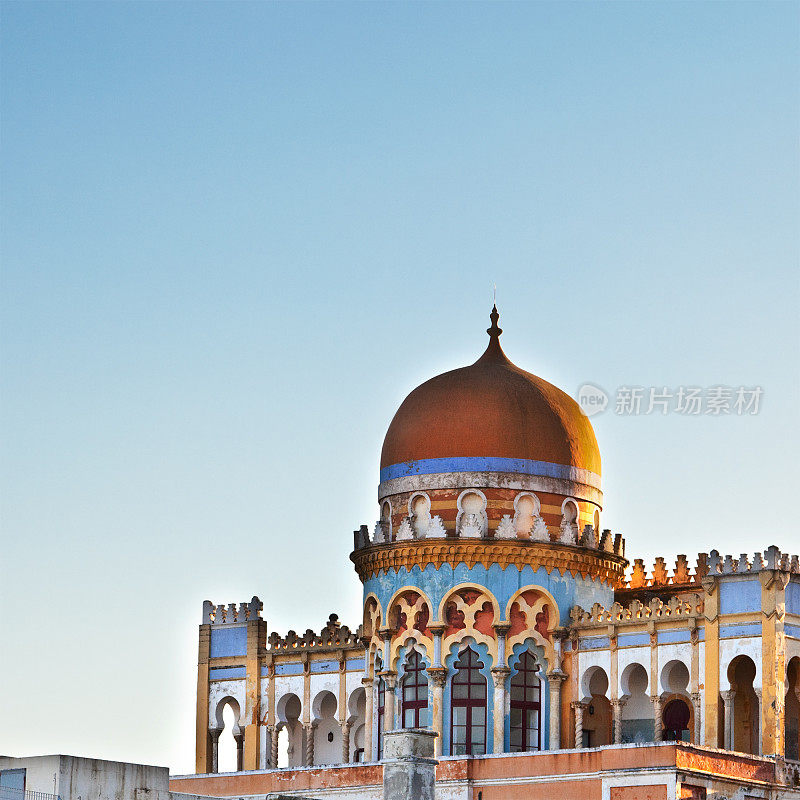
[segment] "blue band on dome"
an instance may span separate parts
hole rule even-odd
[[[390,465],[380,470],[380,482],[408,476],[456,472],[500,472],[517,473],[583,482],[586,476],[594,476],[599,483],[599,476],[588,470],[549,462],[499,457],[453,457],[443,458],[423,459]]]

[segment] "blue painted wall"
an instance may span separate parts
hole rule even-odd
[[[472,583],[488,589],[499,602],[501,614],[505,614],[505,607],[512,596],[520,589],[527,586],[539,586],[547,590],[555,599],[560,615],[560,624],[565,625],[569,620],[569,611],[576,604],[588,609],[596,602],[608,608],[614,602],[613,589],[607,584],[598,580],[585,579],[580,576],[564,575],[554,569],[549,575],[543,566],[536,570],[529,565],[520,569],[510,564],[504,571],[497,563],[490,566],[476,565],[469,569],[463,562],[455,567],[449,564],[442,565],[438,570],[430,563],[423,570],[416,566],[409,571],[402,567],[399,571],[383,572],[367,580],[364,585],[364,597],[371,592],[377,596],[385,613],[388,603],[395,592],[404,587],[417,588],[428,596],[432,603],[433,615],[437,614],[439,604],[453,586],[464,583]]]
[[[800,582],[796,578],[792,578],[786,587],[786,612],[800,615]]]
[[[720,625],[719,632],[720,639],[736,638],[761,636],[762,630],[762,626],[760,622],[748,623],[726,625]]]
[[[209,677],[211,680],[230,679],[240,679],[246,677],[246,670],[244,666],[233,667],[213,668],[209,669]]]
[[[759,579],[755,578],[751,580],[721,580],[720,585],[720,614],[728,614],[750,612],[758,612],[761,608],[761,585]]]
[[[245,626],[239,627],[212,627],[210,639],[210,658],[223,657],[242,656],[246,655],[247,637],[247,631]]]

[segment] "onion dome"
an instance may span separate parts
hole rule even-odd
[[[484,460],[483,469],[544,475],[583,481],[587,473],[592,473],[594,480],[588,481],[599,486],[601,459],[593,428],[575,400],[552,384],[518,367],[507,358],[499,342],[498,312],[495,305],[490,315],[489,344],[484,353],[474,364],[447,372],[428,380],[410,393],[395,414],[384,440],[381,457],[381,481],[422,472],[455,471],[460,463],[465,470],[476,471]],[[436,470],[436,460],[443,466]]]

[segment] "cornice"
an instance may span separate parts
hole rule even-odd
[[[551,543],[520,540],[495,540],[444,539],[395,542],[370,546],[352,553],[350,557],[360,578],[364,581],[382,572],[396,571],[404,567],[410,571],[414,566],[425,567],[432,563],[437,570],[444,564],[456,565],[462,562],[469,567],[479,564],[488,567],[498,563],[503,570],[510,565],[520,567],[530,566],[536,569],[544,567],[548,574],[554,570],[588,578],[600,578],[615,587],[622,581],[627,562],[624,558],[608,552],[588,548]]]

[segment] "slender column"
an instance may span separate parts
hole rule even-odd
[[[759,723],[758,734],[758,741],[756,747],[756,754],[761,756],[763,745],[763,732],[764,724],[762,710],[762,689],[753,689],[757,698],[757,708],[755,709]]]
[[[497,636],[498,649],[497,666],[501,668],[507,666],[507,659],[506,646],[507,634],[511,627],[510,623],[500,622],[502,623],[496,623],[492,626],[496,632]]]
[[[493,753],[500,753],[505,752],[504,729],[506,702],[506,680],[511,671],[508,667],[495,667],[491,669],[494,682],[493,734]]]
[[[583,714],[584,704],[579,702],[572,702],[570,706],[574,709],[575,719],[574,733],[575,741],[575,748],[581,748],[583,745]]]
[[[614,744],[622,744],[622,714],[624,706],[627,702],[626,698],[618,698],[612,702],[613,709],[614,729]]]
[[[441,623],[433,623],[428,625],[428,629],[433,636],[433,644],[432,667],[436,668],[442,666],[441,654],[442,638],[443,634],[446,629],[446,625]]]
[[[342,763],[350,763],[350,733],[351,725],[350,721],[345,720],[345,721],[341,723],[342,739]]]
[[[209,731],[211,742],[211,772],[215,774],[218,772],[218,742],[223,729],[221,728],[211,728]]]
[[[698,692],[694,692],[691,696],[694,712],[694,733],[693,744],[698,745],[701,743],[702,727],[702,709],[701,694]]]
[[[563,672],[557,671],[552,671],[547,675],[549,683],[549,698],[550,702],[549,711],[549,750],[555,750],[560,749],[561,745],[560,727],[561,717],[561,690],[562,684],[567,676]]]
[[[385,696],[384,707],[383,728],[384,732],[395,730],[396,702],[395,687],[396,689],[397,672],[386,670],[381,673],[385,683]]]
[[[663,724],[661,712],[661,700],[660,696],[656,695],[650,698],[653,705],[654,735],[654,742],[661,742],[663,738]]]
[[[278,752],[279,744],[279,730],[283,727],[283,723],[279,723],[278,725],[270,726],[270,767],[273,769],[278,769],[279,751]]]
[[[374,716],[374,703],[373,703],[375,684],[371,677],[365,676],[361,681],[363,688],[364,686],[366,699],[365,708],[364,749],[364,761],[372,761],[374,757],[372,749],[373,745],[373,730],[376,723]]]
[[[724,704],[724,746],[726,750],[734,750],[733,724],[733,703],[735,695],[735,690],[731,689],[726,691],[721,692]]]
[[[233,733],[236,744],[237,752],[236,771],[242,771],[244,768],[243,764],[244,758],[244,752],[245,732],[241,731],[240,733]]]
[[[316,727],[316,723],[306,723],[302,725],[305,733],[305,739],[304,766],[314,766],[314,735]]]
[[[443,743],[443,689],[446,681],[447,673],[447,668],[441,667],[431,667],[427,669],[429,679],[431,695],[431,728],[438,735],[434,741],[434,756],[438,758],[442,755]]]

